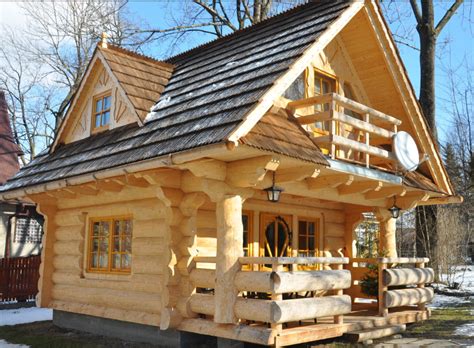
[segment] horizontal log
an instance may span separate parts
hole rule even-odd
[[[215,272],[214,270],[204,269],[193,269],[190,274],[190,280],[194,287],[205,288],[215,288],[215,283],[216,277]]]
[[[196,313],[214,316],[215,310],[215,306],[214,295],[208,294],[203,294],[197,293],[192,295],[189,301],[190,307],[192,311]]]
[[[274,288],[272,289],[274,293],[303,292],[301,291],[333,290],[348,289],[351,285],[351,274],[349,270],[323,270],[321,271],[307,271],[285,272],[275,272],[274,278]]]
[[[53,265],[55,269],[60,270],[68,270],[74,272],[79,273],[82,271],[83,265],[82,260],[83,260],[82,256],[78,255],[56,255],[53,259]]]
[[[275,285],[274,284],[275,272],[242,271],[237,273],[234,279],[234,284],[239,291],[254,291],[258,292],[273,293]]]
[[[117,290],[92,288],[62,285],[53,286],[51,294],[53,299],[59,301],[68,302],[68,301],[86,304],[90,304],[126,310],[131,310],[149,313],[160,313],[162,305],[160,296],[156,294],[150,294],[139,292],[134,292]]]
[[[53,249],[55,254],[58,255],[81,255],[83,254],[83,250],[84,244],[82,241],[76,241],[72,240],[74,241],[56,241],[54,244]]]
[[[214,256],[195,256],[194,259],[195,262],[204,263],[215,263],[217,262],[217,258]]]
[[[63,272],[55,271],[52,276],[52,280],[54,284],[63,285],[67,285],[81,287],[101,289],[108,290],[106,289],[134,292],[141,292],[155,294],[160,294],[162,287],[162,276],[150,275],[143,276],[139,275],[123,276],[116,276],[121,278],[125,277],[127,279],[99,279],[81,278],[79,274],[75,274],[67,272]]]
[[[164,256],[162,255],[150,256],[136,255],[132,255],[132,268],[134,273],[141,274],[163,274],[166,272],[164,267],[165,263]]]
[[[69,226],[58,226],[55,230],[55,234],[57,241],[74,241],[72,240],[82,241],[84,238],[85,225],[73,225]]]
[[[147,256],[158,255],[162,254],[164,250],[168,247],[165,243],[164,238],[155,238],[157,237],[151,238],[152,237],[145,238],[139,237],[141,238],[133,238],[132,244],[133,252],[133,256],[140,255]]]
[[[406,268],[402,269],[385,269],[383,272],[384,284],[388,286],[405,285],[415,285],[427,283],[430,283],[434,281],[434,270],[431,268]]]
[[[351,312],[351,298],[347,295],[340,295],[338,296],[330,296],[289,300],[274,301],[270,300],[246,299],[238,299],[234,307],[236,316],[241,319],[251,320],[272,323],[283,323],[318,318],[327,316],[342,315]]]
[[[67,211],[58,211],[54,217],[54,221],[56,225],[61,226],[82,226],[85,222],[85,216],[80,210],[76,210],[71,212]]]
[[[349,258],[343,257],[240,257],[238,261],[242,264],[269,264],[276,265],[299,264],[349,264]]]
[[[164,308],[161,313],[160,328],[162,330],[166,330],[174,328],[177,328],[182,321],[184,319],[176,308]]]
[[[70,312],[94,316],[97,317],[105,318],[141,324],[155,326],[155,327],[160,325],[160,313],[149,313],[132,310],[126,310],[93,304],[87,304],[70,301],[60,301],[54,300],[49,304],[49,308]]]
[[[412,289],[390,290],[384,293],[384,298],[385,308],[390,308],[410,305],[414,305],[422,303],[430,302],[434,296],[434,292],[432,288],[410,288]]]
[[[169,227],[165,219],[155,219],[139,220],[135,219],[133,223],[134,224],[133,229],[133,235],[136,237],[143,237],[147,238],[158,237],[162,237],[166,236],[169,232]]]
[[[405,264],[414,263],[412,264],[419,263],[427,263],[429,262],[429,258],[411,258],[393,257],[391,258],[378,258],[376,259],[378,263],[394,263]]]

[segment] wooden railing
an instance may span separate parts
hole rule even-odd
[[[332,159],[342,158],[364,163],[368,168],[371,164],[371,156],[377,157],[387,161],[395,160],[393,152],[378,145],[392,144],[392,138],[402,121],[396,118],[337,94],[332,93],[289,102],[287,107],[298,115],[298,110],[304,109],[305,115],[297,117],[301,125],[320,124],[321,132],[313,132],[316,141],[322,148],[327,150]]]
[[[352,287],[349,291],[353,297],[358,297],[362,295],[359,289],[354,289],[359,286],[365,274],[371,273],[367,264],[377,265],[377,274],[378,278],[377,282],[378,290],[377,298],[379,314],[386,317],[390,308],[417,305],[418,309],[425,310],[425,303],[431,301],[434,294],[432,288],[425,288],[425,284],[434,281],[434,271],[430,268],[425,268],[425,264],[429,262],[429,258],[351,258],[349,268],[352,274],[354,283]],[[390,287],[395,287],[398,289],[390,289]]]
[[[0,302],[5,301],[25,301],[29,299],[34,299],[38,291],[39,268],[41,261],[41,255],[24,257],[14,258],[6,258],[0,259]]]
[[[434,293],[433,288],[425,288],[425,283],[430,283],[434,281],[434,271],[430,268],[425,268],[425,264],[429,262],[429,258],[378,258],[378,289],[379,314],[386,317],[390,308],[413,305],[417,305],[419,310],[425,310],[425,304],[433,299]],[[394,265],[406,265],[414,263],[415,267],[389,268]],[[393,290],[389,290],[390,286],[405,287],[405,288]],[[416,288],[412,287],[407,288],[406,286],[416,286]]]
[[[311,320],[322,317],[333,316],[335,323],[343,323],[343,315],[351,312],[351,298],[343,294],[343,290],[349,287],[351,283],[351,275],[349,271],[341,268],[349,262],[349,258],[289,257],[240,257],[239,261],[241,265],[241,271],[237,272],[234,279],[234,285],[238,292],[238,297],[234,306],[235,317],[242,321],[258,322],[268,324],[276,331],[281,331],[283,323]],[[210,316],[214,316],[215,310],[214,296],[210,290],[215,287],[215,271],[211,269],[196,268],[191,273],[190,278],[193,284],[198,290],[203,289],[207,291],[199,291],[191,296],[190,303],[191,310],[196,313]],[[320,264],[334,265],[335,270],[295,271],[290,271],[290,265],[313,265]],[[196,264],[212,262],[216,259],[195,257]],[[327,296],[315,297],[314,293],[319,291],[332,292]],[[248,269],[247,265],[258,265],[261,270],[256,271]]]

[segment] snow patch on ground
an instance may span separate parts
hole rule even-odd
[[[7,341],[0,339],[0,348],[29,348],[29,346],[25,345],[16,344],[8,343]]]
[[[7,341],[0,339],[0,348],[27,348],[31,347],[27,345],[17,344],[8,343]]]
[[[38,321],[43,321],[52,320],[52,310],[44,308],[31,307],[29,308],[20,308],[16,309],[0,310],[0,326],[10,325],[14,325],[33,322]],[[0,347],[4,347],[0,343]]]
[[[454,332],[455,335],[459,335],[464,336],[474,337],[474,322],[470,323],[468,323],[458,327],[456,329]]]
[[[428,303],[428,307],[432,308],[451,307],[455,307],[461,304],[464,304],[472,302],[469,298],[461,297],[450,296],[438,294],[435,294],[433,301],[429,304]]]

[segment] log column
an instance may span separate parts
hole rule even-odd
[[[376,213],[376,217],[379,222],[379,233],[379,252],[385,251],[384,257],[397,258],[396,237],[396,219],[392,218],[389,211],[385,209],[378,209]]]
[[[216,209],[217,227],[217,251],[216,274],[215,303],[215,314],[214,321],[217,323],[236,323],[237,319],[234,314],[234,305],[237,299],[238,291],[234,284],[234,277],[241,267],[237,259],[243,255],[243,248],[242,250],[243,239],[242,208],[243,198],[239,195],[225,194],[217,203]]]

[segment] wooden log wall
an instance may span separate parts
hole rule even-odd
[[[176,305],[179,297],[179,273],[177,269],[178,240],[174,239],[174,234],[179,228],[184,216],[179,206],[182,200],[183,193],[176,187],[163,188],[158,185],[135,187],[125,185],[118,193],[100,189],[95,196],[79,195],[68,198],[57,199],[53,208],[49,198],[46,212],[47,216],[46,246],[43,258],[47,261],[42,266],[40,282],[42,292],[40,295],[41,305],[60,310],[149,325],[160,326],[164,316],[169,326],[176,318],[174,312],[170,315],[167,309]],[[130,215],[133,219],[132,259],[131,274],[119,274],[87,272],[88,235],[90,218],[122,216]],[[180,240],[180,233],[175,235]]]

